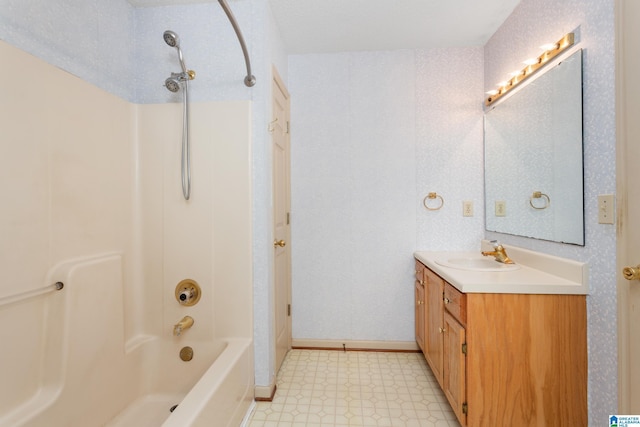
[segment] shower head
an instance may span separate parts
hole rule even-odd
[[[177,78],[173,77],[170,77],[165,80],[165,87],[170,91],[174,93],[177,93],[180,89],[180,84]]]
[[[186,73],[187,69],[185,64],[183,58],[182,52],[180,48],[178,35],[172,31],[168,30],[164,32],[163,37],[166,44],[177,49],[178,54],[178,58],[183,72]]]
[[[164,32],[163,37],[166,44],[172,47],[176,47],[179,48],[179,38],[178,36],[175,32],[168,30]]]

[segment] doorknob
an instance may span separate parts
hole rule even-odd
[[[627,267],[623,268],[623,275],[625,279],[630,280],[640,280],[640,265],[639,265],[635,267]]]
[[[274,240],[274,247],[277,246],[284,247],[286,246],[286,242],[283,240],[278,240],[280,241]]]

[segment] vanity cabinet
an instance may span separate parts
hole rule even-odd
[[[587,426],[587,360],[586,295],[485,293],[462,293],[423,264],[425,298],[424,307],[424,355],[462,426],[474,427],[504,425],[524,427],[566,426],[571,427]]]

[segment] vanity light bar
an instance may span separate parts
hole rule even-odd
[[[509,91],[525,80],[545,65],[552,59],[566,50],[574,44],[574,33],[568,33],[557,42],[535,59],[531,61],[532,63],[527,62],[528,65],[506,82],[500,84],[499,89],[490,95],[485,101],[485,106],[488,106],[492,104]]]

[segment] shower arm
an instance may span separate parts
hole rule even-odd
[[[246,65],[247,71],[247,75],[244,80],[244,84],[248,87],[251,87],[255,85],[256,79],[254,75],[252,74],[251,69],[250,59],[242,33],[232,12],[229,6],[225,0],[218,0],[220,4],[227,16],[236,34],[241,46],[243,53]]]

